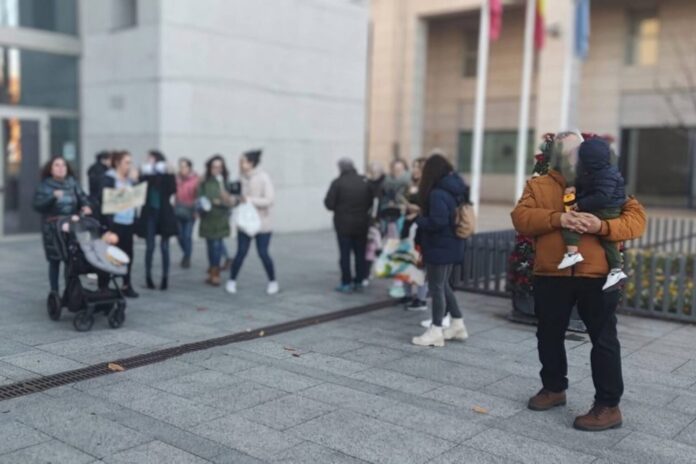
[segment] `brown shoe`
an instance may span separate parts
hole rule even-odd
[[[206,283],[212,286],[219,286],[221,282],[220,279],[220,269],[217,267],[212,267],[210,270],[208,278],[206,279]]]
[[[622,423],[622,415],[618,406],[612,407],[595,404],[587,414],[576,417],[573,426],[576,429],[584,431],[602,431],[621,427]]]
[[[535,396],[531,397],[528,403],[528,409],[535,411],[545,411],[558,406],[562,406],[566,404],[566,395],[565,391],[559,392],[553,392],[544,388],[542,388]]]

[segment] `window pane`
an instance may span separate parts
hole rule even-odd
[[[658,40],[655,38],[647,38],[642,40],[639,44],[638,51],[637,63],[644,66],[654,65],[657,63],[658,55]]]
[[[690,170],[686,168],[689,166],[689,143],[688,136],[675,129],[638,129],[638,136],[636,180],[636,193],[645,195],[685,197],[690,194]]]
[[[517,131],[496,131],[494,132],[486,132],[484,136],[484,141],[482,165],[482,173],[514,174],[516,169],[517,139]],[[472,134],[470,131],[460,132],[459,147],[458,167],[461,172],[470,172],[471,154]],[[532,155],[534,148],[534,134],[531,130],[528,137],[528,146],[526,158],[526,172],[530,175],[534,164],[534,159]]]
[[[657,18],[644,18],[640,23],[639,30],[639,34],[643,37],[656,37],[659,33],[659,22]]]
[[[478,31],[467,31],[464,36],[463,70],[463,77],[475,77],[477,73],[478,51]]]
[[[0,47],[0,103],[52,108],[77,109],[78,105],[78,70],[77,57],[4,47]]]
[[[77,119],[65,118],[51,118],[50,123],[50,138],[51,156],[61,155],[69,162],[75,173],[80,173],[79,123]]]
[[[0,25],[5,26],[31,28],[73,35],[77,35],[77,19],[76,0],[0,0]]]
[[[629,12],[628,18],[629,22],[628,33],[626,40],[626,64],[631,65],[642,65],[647,66],[657,64],[658,59],[659,43],[660,23],[656,10],[643,10],[637,11]]]
[[[113,29],[122,29],[134,27],[137,25],[137,0],[112,0],[112,25]]]

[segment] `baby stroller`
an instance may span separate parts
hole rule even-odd
[[[62,296],[54,292],[50,293],[47,300],[48,316],[55,321],[59,320],[64,307],[75,314],[73,324],[76,330],[82,332],[91,330],[95,320],[95,314],[100,312],[106,314],[110,328],[120,328],[125,320],[126,301],[115,281],[115,275],[126,275],[128,258],[123,251],[106,243],[100,236],[100,224],[97,220],[87,217],[71,216],[58,218],[53,221],[52,233],[56,246],[65,265],[65,289]],[[89,273],[96,273],[101,276],[100,281],[106,281],[107,285],[103,288],[92,290],[83,287],[79,277]],[[109,283],[113,283],[114,288],[110,288]]]

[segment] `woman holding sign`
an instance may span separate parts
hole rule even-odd
[[[133,260],[133,240],[136,217],[136,208],[130,208],[111,214],[104,214],[103,204],[100,213],[102,226],[118,235],[118,245],[130,258],[127,274],[123,278],[122,291],[125,297],[136,298],[140,295],[133,290],[131,283],[131,271]],[[111,163],[112,168],[106,172],[101,182],[101,187],[98,198],[103,201],[103,194],[105,188],[121,191],[132,188],[138,181],[138,172],[132,168],[132,155],[126,151],[117,151],[112,154]]]

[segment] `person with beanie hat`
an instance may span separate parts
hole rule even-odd
[[[240,158],[241,188],[241,194],[238,199],[238,203],[249,203],[255,207],[261,220],[261,229],[253,238],[239,229],[237,234],[238,244],[237,253],[232,263],[229,280],[226,285],[226,291],[231,294],[235,294],[237,290],[236,280],[250,247],[252,239],[256,241],[257,251],[266,272],[269,282],[267,288],[267,294],[272,295],[279,293],[279,286],[276,280],[274,263],[268,252],[272,234],[271,211],[275,198],[274,186],[269,175],[259,167],[261,160],[262,150],[251,150],[242,154]]]
[[[611,149],[608,143],[599,138],[592,138],[581,143],[578,150],[577,175],[575,182],[575,202],[566,207],[571,210],[591,213],[603,220],[618,218],[626,201],[625,182],[617,167],[611,164]],[[622,259],[617,243],[602,238],[600,242],[605,252],[610,271],[604,286],[603,290],[607,291],[615,288],[623,280],[628,277],[623,271]],[[557,269],[565,269],[585,260],[579,250],[580,234],[568,229],[562,229],[563,236],[567,251]],[[566,194],[564,199],[569,198]]]

